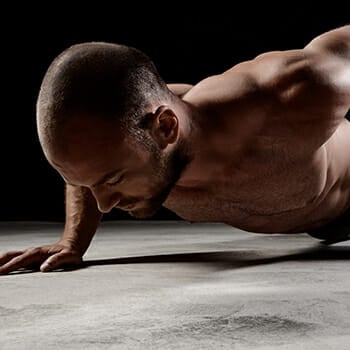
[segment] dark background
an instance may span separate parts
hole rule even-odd
[[[110,41],[134,46],[144,51],[152,57],[161,74],[167,82],[195,83],[209,75],[219,73],[235,64],[265,51],[301,48],[315,36],[325,31],[350,22],[350,12],[347,6],[333,2],[322,5],[316,2],[288,3],[271,6],[248,3],[244,5],[228,1],[225,5],[215,2],[205,8],[197,3],[184,5],[178,2],[162,2],[157,6],[148,5],[141,8],[134,3],[122,4],[117,2],[107,5],[99,2],[93,6],[85,4],[74,9],[68,4],[60,3],[38,8],[28,7],[15,3],[1,12],[2,24],[1,81],[2,90],[1,121],[1,195],[0,220],[38,220],[59,221],[64,220],[63,192],[64,186],[63,180],[46,162],[38,142],[35,123],[35,103],[40,83],[46,69],[54,57],[69,45],[85,41]],[[103,219],[132,219],[125,213],[115,209],[112,213],[105,215]],[[176,215],[164,209],[153,219],[173,219]]]

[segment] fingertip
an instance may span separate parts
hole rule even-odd
[[[43,272],[47,272],[51,271],[52,267],[49,265],[51,264],[45,263],[40,266],[40,271]]]

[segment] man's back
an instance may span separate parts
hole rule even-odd
[[[319,227],[336,217],[350,207],[350,157],[345,154],[350,146],[350,124],[344,117],[350,106],[350,49],[347,45],[339,46],[329,45],[326,37],[308,45],[306,49],[266,53],[252,60],[238,65],[220,75],[207,78],[195,86],[183,96],[183,100],[196,107],[200,116],[201,129],[195,140],[195,158],[173,190],[164,205],[189,221],[220,221],[244,229],[257,232],[301,232]],[[349,27],[343,27],[343,31],[350,37]]]

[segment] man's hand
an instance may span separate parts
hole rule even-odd
[[[69,266],[76,266],[82,263],[82,256],[78,249],[72,247],[69,243],[61,243],[29,248],[24,250],[8,252],[0,255],[0,274],[7,274],[13,271],[23,268],[31,268],[35,267],[39,269],[43,272],[47,272],[59,268]]]

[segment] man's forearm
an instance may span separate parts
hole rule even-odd
[[[78,186],[74,186],[66,184],[65,193],[65,198],[66,218],[64,232],[61,238],[61,241],[70,243],[81,252],[81,256],[83,256],[89,246],[96,231],[102,216],[102,214],[97,207],[96,201],[91,192],[88,188]]]

